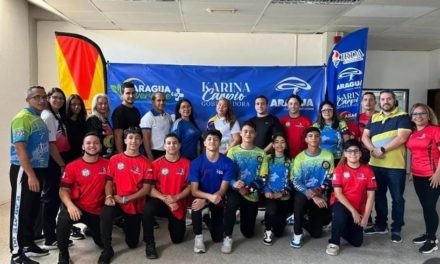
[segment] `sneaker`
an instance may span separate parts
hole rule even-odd
[[[294,219],[294,215],[293,214],[289,216],[286,220],[287,225],[293,225],[295,221]]]
[[[270,230],[265,230],[264,233],[263,244],[269,246],[271,246],[273,242],[273,232]]]
[[[69,252],[64,252],[60,251],[59,253],[58,260],[58,264],[69,264],[71,263],[70,259]]]
[[[45,256],[49,254],[49,251],[45,249],[43,249],[38,246],[34,244],[28,247],[24,247],[23,250],[25,256],[28,257],[36,257]]]
[[[75,240],[81,240],[85,239],[85,236],[81,233],[81,229],[77,227],[73,226],[72,226],[71,230],[70,239]]]
[[[206,251],[205,245],[203,239],[203,234],[200,234],[195,236],[194,251],[196,253],[205,253]]]
[[[339,254],[339,246],[335,244],[331,243],[329,243],[326,249],[326,252],[328,255],[335,256]]]
[[[432,240],[426,240],[426,241],[423,245],[423,246],[419,248],[419,252],[423,254],[428,254],[433,252],[439,249],[438,248],[436,241]]]
[[[147,242],[145,251],[146,253],[146,257],[149,259],[157,259],[158,257],[157,250],[156,252],[155,242]]]
[[[421,235],[413,239],[412,242],[415,244],[423,244],[425,243],[427,239],[427,235],[425,234],[421,234]],[[438,239],[435,239],[435,243],[437,244],[439,243]]]
[[[154,230],[155,229],[159,229],[160,228],[159,224],[155,218],[153,225]]]
[[[48,250],[53,250],[58,248],[56,239],[55,241],[51,242],[45,242],[43,246],[42,247],[43,249]],[[68,242],[68,247],[74,246],[73,245],[73,241],[69,239]]]
[[[290,243],[290,246],[293,248],[301,248],[302,246],[302,238],[303,234],[298,235],[294,234],[293,233],[292,239]]]
[[[386,234],[388,233],[388,229],[386,228],[379,228],[378,226],[374,225],[373,226],[364,230],[364,232],[366,235],[381,234]]]
[[[12,256],[10,262],[10,264],[39,264],[39,262],[30,259],[24,254],[22,254],[18,256]]]
[[[93,236],[93,232],[92,229],[91,229],[87,227],[85,227],[83,231],[85,236],[91,237]]]
[[[402,242],[402,238],[401,237],[400,232],[392,232],[391,237],[391,241],[394,243],[400,243]]]
[[[106,250],[102,251],[100,256],[98,260],[98,264],[109,264],[111,259],[114,255],[114,252],[112,248],[109,249],[111,250]]]
[[[232,246],[233,240],[228,236],[227,236],[223,239],[223,243],[221,248],[221,252],[225,254],[230,254],[232,250]]]

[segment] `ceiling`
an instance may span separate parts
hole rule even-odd
[[[192,32],[251,33],[279,33],[320,34],[324,32],[341,32],[348,33],[362,27],[369,27],[369,49],[382,50],[428,51],[440,49],[440,0],[362,0],[358,3],[350,5],[306,4],[293,4],[288,0],[134,0],[27,0],[32,3],[41,2],[37,5],[47,5],[69,21],[86,29],[97,30],[131,30],[154,31]],[[45,20],[44,16],[37,19]],[[211,9],[211,13],[206,10]],[[324,2],[329,0],[320,0]]]

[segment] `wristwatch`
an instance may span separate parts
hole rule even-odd
[[[382,146],[380,149],[383,154],[387,153],[386,152],[386,149]]]

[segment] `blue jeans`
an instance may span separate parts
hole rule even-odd
[[[405,187],[406,175],[406,169],[394,169],[371,166],[375,174],[377,189],[375,197],[376,222],[375,225],[381,229],[387,228],[388,213],[387,192],[389,188],[392,200],[392,218],[393,222],[391,226],[391,232],[400,232],[402,227],[404,224],[404,208],[405,202],[403,195]]]

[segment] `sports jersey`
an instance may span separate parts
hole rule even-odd
[[[80,208],[80,209],[92,214],[99,215],[104,204],[105,194],[105,185],[107,176],[108,160],[100,157],[95,163],[89,163],[80,158],[78,158],[67,165],[61,180],[60,186],[71,189],[70,197],[74,204]]]
[[[176,195],[182,192],[188,185],[188,178],[190,165],[190,161],[188,159],[182,158],[174,162],[171,162],[166,159],[164,155],[153,162],[153,178],[155,182],[155,188],[161,193],[165,195]],[[186,209],[185,205],[186,199],[182,199],[177,201],[178,205],[178,209],[171,213],[178,219],[183,219]]]
[[[292,158],[297,155],[303,150],[307,148],[304,138],[304,131],[312,125],[312,122],[306,117],[302,115],[296,118],[293,118],[288,115],[281,118],[280,121],[281,124],[284,129],[285,134],[287,137],[289,152]]]
[[[332,126],[327,124],[321,129],[318,123],[314,123],[313,126],[318,128],[321,132],[321,139],[320,148],[330,151],[333,155],[335,159],[340,159],[342,155],[343,141],[342,135],[346,134],[348,133],[348,129],[347,125],[345,121],[340,121],[337,129],[332,128]]]
[[[334,169],[334,162],[333,155],[328,151],[321,149],[318,154],[312,156],[306,150],[297,155],[294,160],[293,173],[291,174],[291,178],[295,189],[300,192],[306,195],[308,189],[314,190],[319,188],[323,185],[325,180],[330,180]]]
[[[271,143],[272,139],[272,135],[278,132],[283,130],[281,126],[280,122],[276,116],[269,114],[263,117],[255,116],[248,121],[255,125],[256,129],[256,137],[254,141],[254,145],[262,149],[263,149]]]
[[[283,192],[288,190],[290,179],[291,169],[293,166],[293,162],[290,160],[286,160],[284,156],[280,157],[274,157],[273,159],[271,155],[266,155],[261,166],[260,174],[264,179],[265,184],[263,188],[264,193],[270,192],[277,193]],[[282,197],[282,200],[289,200],[290,194],[288,193]]]
[[[130,127],[139,127],[139,125],[141,117],[139,110],[135,107],[128,107],[122,104],[117,107],[114,110],[111,117],[112,121],[113,129],[120,129],[124,130]]]
[[[107,180],[113,181],[115,193],[121,197],[130,195],[135,193],[142,189],[144,184],[153,182],[152,163],[144,156],[140,155],[133,157],[128,156],[123,153],[120,153],[115,155],[110,159]],[[120,204],[121,209],[128,214],[138,214],[142,213],[145,197],[139,197],[138,199],[130,201],[125,204]]]
[[[255,147],[251,149],[243,149],[240,145],[236,145],[228,151],[227,155],[238,167],[238,175],[232,180],[230,182],[231,187],[239,180],[243,181],[245,186],[250,186],[256,180],[259,175],[260,169],[265,153],[261,148]],[[258,201],[259,196],[258,192],[253,192],[243,197],[246,199],[254,202]]]
[[[191,160],[195,159],[198,155],[199,144],[201,140],[201,136],[202,134],[200,130],[190,121],[180,118],[174,122],[171,131],[180,137],[181,147],[180,151],[182,156]]]
[[[376,190],[376,183],[374,173],[372,169],[367,165],[361,164],[360,168],[352,168],[345,163],[341,163],[334,170],[332,183],[333,187],[341,187],[344,195],[350,203],[360,214],[364,213],[367,200],[367,191],[372,191]],[[330,204],[333,204],[337,199],[334,193],[332,193]]]
[[[223,180],[228,182],[235,178],[236,169],[234,164],[231,159],[220,153],[218,160],[214,162],[209,161],[205,153],[201,154],[201,155],[191,162],[190,169],[189,182],[199,182],[199,190],[208,193],[213,194],[220,190],[221,184]]]
[[[358,131],[359,129],[358,136],[359,134],[359,139],[361,139],[365,128],[367,126],[371,119],[371,116],[366,113],[362,113],[359,115],[358,126]]]
[[[373,115],[371,120],[365,129],[369,130],[372,143],[374,147],[379,148],[384,146],[395,138],[397,137],[398,131],[411,130],[412,126],[410,119],[407,113],[401,111],[396,107],[392,112],[387,115],[382,111]],[[395,149],[387,151],[384,159],[379,159],[372,156],[371,155],[369,164],[377,167],[399,169],[405,169],[405,145],[403,144]]]
[[[214,129],[214,128],[220,131],[222,135],[222,138],[220,144],[220,153],[226,153],[227,150],[231,144],[232,143],[233,135],[237,133],[240,133],[240,127],[237,120],[231,125],[229,122],[228,123],[224,117],[221,118],[216,115],[208,120],[208,123],[207,128],[210,129]]]
[[[409,139],[406,144],[407,148],[411,153],[411,173],[416,176],[431,177],[435,172],[438,166],[439,159],[440,155],[439,149],[440,143],[440,127],[431,125],[429,125],[423,129],[419,131],[415,131],[410,135]]]
[[[11,164],[21,166],[14,144],[18,142],[22,142],[26,143],[26,149],[32,168],[45,168],[48,166],[49,154],[49,132],[46,125],[35,110],[31,108],[25,108],[18,113],[13,119],[11,125],[11,144],[10,148]]]
[[[160,113],[153,108],[144,115],[140,121],[140,128],[145,129],[151,130],[151,149],[156,150],[164,151],[164,141],[165,137],[170,131],[172,123],[173,122],[171,116],[165,112]]]

